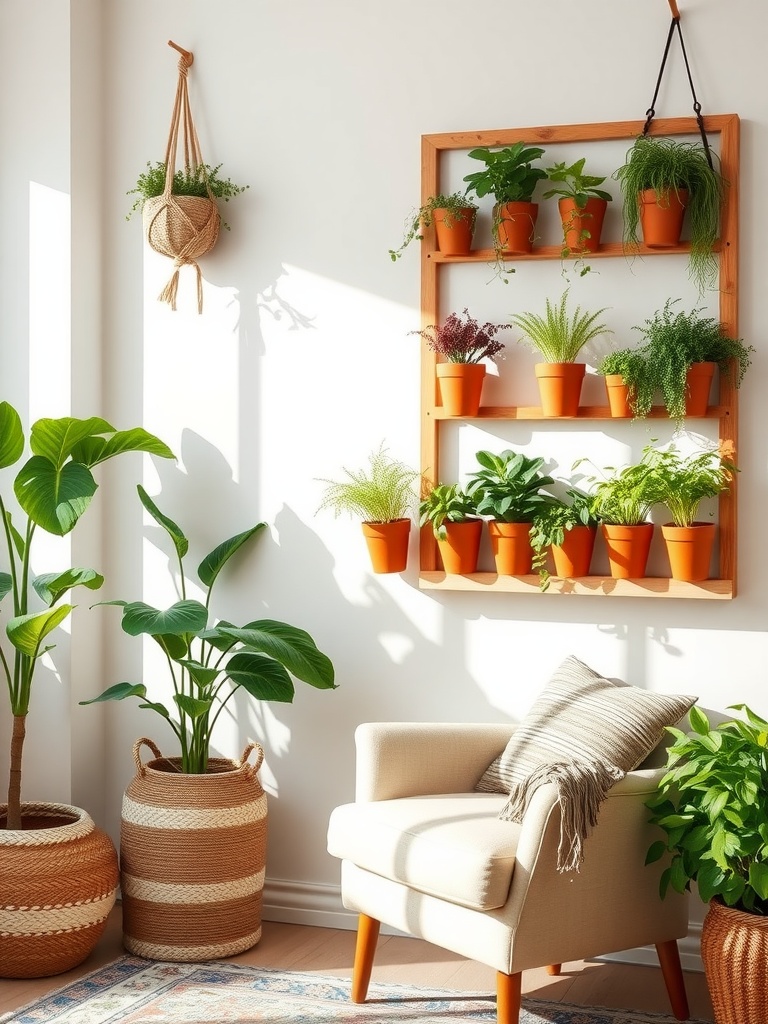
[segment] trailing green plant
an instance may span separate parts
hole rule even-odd
[[[598,373],[605,376],[620,375],[628,389],[628,403],[635,417],[645,416],[652,406],[656,390],[656,381],[650,370],[645,349],[625,348],[608,353],[602,359],[597,368]]]
[[[669,509],[674,526],[690,527],[696,519],[700,503],[704,498],[715,497],[728,490],[738,468],[733,461],[734,452],[732,442],[723,442],[718,446],[708,447],[684,456],[673,444],[663,450],[649,445],[646,449],[648,463],[657,481],[658,487],[658,501]]]
[[[495,335],[501,330],[510,329],[511,325],[486,323],[481,326],[475,318],[471,317],[466,307],[462,316],[453,312],[447,316],[442,325],[429,325],[426,329],[412,331],[408,334],[417,334],[427,341],[428,347],[442,357],[445,361],[459,363],[478,363],[485,359],[495,360],[504,347],[504,343],[496,339]]]
[[[531,347],[540,352],[545,362],[559,363],[574,362],[584,346],[591,340],[604,333],[611,333],[606,325],[597,321],[606,309],[601,309],[594,313],[583,312],[578,305],[571,317],[568,312],[567,305],[569,290],[565,290],[558,305],[546,300],[546,311],[544,316],[532,313],[513,314],[511,320],[524,332],[523,338]]]
[[[651,822],[667,834],[665,839],[655,841],[648,850],[645,863],[651,864],[671,852],[671,860],[660,876],[660,892],[662,899],[670,889],[683,893],[695,883],[702,901],[717,899],[729,906],[760,916],[768,916],[768,823],[765,812],[765,795],[768,790],[768,722],[754,713],[746,704],[734,704],[728,709],[743,712],[747,720],[733,719],[713,727],[706,714],[695,706],[688,712],[693,733],[688,734],[671,726],[666,730],[675,738],[668,750],[667,771],[659,783],[658,791],[647,803]]]
[[[368,469],[353,470],[341,467],[347,478],[339,481],[324,479],[318,481],[327,484],[319,510],[331,509],[336,517],[343,513],[359,518],[364,522],[385,523],[409,517],[415,502],[414,482],[419,479],[419,473],[405,464],[392,458],[382,444],[378,450],[370,453]]]
[[[222,164],[212,167],[206,164],[200,164],[195,167],[187,166],[176,170],[173,177],[172,194],[208,198],[209,192],[216,198],[228,202],[231,198],[240,194],[251,186],[237,186],[229,178],[223,179],[219,175]],[[166,164],[157,160],[155,163],[147,161],[147,170],[139,174],[136,186],[126,194],[137,196],[126,218],[130,219],[133,214],[142,210],[146,200],[163,194],[166,180]]]
[[[140,707],[161,715],[179,740],[182,772],[189,774],[205,774],[213,730],[226,705],[240,688],[256,700],[292,702],[295,691],[292,676],[319,689],[335,689],[333,664],[306,631],[281,621],[269,619],[251,620],[240,628],[223,619],[209,625],[212,592],[223,568],[240,549],[263,533],[267,524],[262,522],[221,543],[204,558],[197,569],[197,579],[205,594],[204,602],[187,597],[187,573],[183,561],[190,544],[179,526],[159,509],[141,485],[137,489],[143,507],[169,536],[175,557],[169,561],[171,575],[181,598],[166,609],[157,609],[141,601],[131,602],[120,600],[101,603],[122,607],[122,630],[130,636],[148,635],[160,646],[168,665],[177,722],[166,705],[149,698],[145,683],[120,682],[108,688],[97,697],[79,703],[84,704],[138,698]]]
[[[710,317],[703,317],[701,309],[674,312],[673,307],[681,299],[667,299],[662,310],[657,311],[642,324],[635,327],[644,337],[646,344],[642,350],[648,370],[646,379],[636,391],[634,402],[636,416],[646,416],[650,411],[655,392],[660,391],[665,406],[671,418],[681,421],[685,416],[685,403],[687,391],[687,370],[695,362],[715,362],[723,374],[730,377],[735,387],[739,388],[751,363],[750,353],[756,350],[742,340],[728,337],[719,321]]]
[[[589,477],[590,489],[590,513],[603,523],[619,525],[638,525],[647,522],[651,510],[660,500],[660,485],[659,478],[654,471],[649,445],[643,451],[641,459],[638,463],[619,468],[607,466],[598,476]],[[573,470],[585,463],[590,463],[589,459],[583,458],[574,463]]]
[[[400,258],[408,245],[413,241],[422,239],[421,229],[432,226],[434,219],[434,210],[446,210],[444,222],[450,228],[457,221],[461,221],[469,217],[473,224],[475,219],[478,207],[463,192],[456,192],[449,195],[441,194],[431,197],[421,206],[410,213],[406,219],[403,241],[397,250],[389,249],[390,258],[393,262]]]
[[[40,659],[56,646],[46,640],[76,607],[61,600],[78,585],[94,591],[103,585],[103,576],[93,569],[78,567],[33,576],[33,541],[39,529],[59,537],[70,533],[88,508],[98,487],[92,471],[96,466],[126,452],[138,451],[173,459],[173,452],[158,438],[139,427],[119,431],[101,417],[82,419],[64,417],[55,419],[40,419],[31,425],[28,442],[31,454],[13,478],[12,490],[22,514],[17,527],[8,495],[0,496],[0,518],[5,539],[8,571],[0,571],[0,601],[10,595],[12,607],[4,630],[11,649],[0,648],[0,662],[7,687],[12,722],[7,809],[7,829],[20,829],[23,749],[34,679]],[[12,467],[23,457],[27,444],[20,416],[8,402],[0,402],[0,470]]]
[[[701,295],[706,288],[714,287],[717,279],[717,258],[713,248],[718,237],[720,213],[726,184],[718,168],[717,155],[710,151],[714,167],[709,166],[706,151],[701,143],[692,143],[666,137],[640,135],[626,154],[625,162],[613,175],[620,183],[623,195],[624,239],[627,244],[638,244],[640,218],[638,198],[640,192],[651,189],[657,192],[657,202],[662,206],[669,205],[671,192],[688,191],[687,213],[690,237],[689,272]]]
[[[572,486],[567,490],[565,499],[554,497],[541,506],[533,518],[530,533],[531,546],[534,553],[532,563],[533,570],[539,574],[539,583],[542,593],[549,588],[551,575],[547,567],[547,554],[550,547],[563,545],[566,534],[576,526],[596,527],[599,521],[593,511],[591,496]]]
[[[434,486],[419,503],[420,527],[431,524],[435,537],[441,540],[446,538],[445,522],[455,523],[464,522],[476,516],[476,507],[474,501],[459,484],[444,485],[439,484]]]
[[[474,502],[477,514],[491,516],[494,520],[507,523],[529,523],[551,498],[542,489],[555,482],[551,476],[542,472],[544,458],[530,456],[508,449],[498,454],[488,451],[478,451],[475,458],[482,468],[469,475],[466,490]]]

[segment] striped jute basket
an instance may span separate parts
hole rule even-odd
[[[165,758],[151,740],[142,737],[134,745],[133,754],[138,772],[127,788],[123,799],[120,848],[124,943],[129,952],[151,959],[191,962],[230,956],[251,948],[261,938],[261,913],[266,857],[267,800],[257,774],[264,756],[260,745],[249,744],[240,761],[210,758],[207,775],[183,774],[179,758]],[[141,759],[141,746],[147,746],[155,756],[144,764]],[[247,761],[253,750],[257,753],[253,765]]]
[[[702,928],[701,954],[715,1014],[716,1024],[766,1024],[768,1020],[768,918],[748,913],[726,906],[717,900],[711,900]]]
[[[22,808],[22,830],[8,830],[5,826],[7,807],[0,804],[0,976],[8,978],[33,978],[60,974],[82,963],[92,952],[104,930],[109,913],[115,903],[118,881],[118,859],[113,843],[84,810],[70,805],[49,803],[23,803]]]

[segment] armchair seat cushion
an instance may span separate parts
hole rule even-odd
[[[486,911],[502,907],[507,901],[521,828],[519,824],[498,819],[507,797],[481,793],[459,793],[346,804],[333,810],[329,824],[328,850],[334,856],[351,861],[362,868],[420,891],[472,909]]]

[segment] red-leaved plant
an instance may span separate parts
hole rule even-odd
[[[458,314],[452,312],[441,326],[431,325],[424,329],[410,332],[422,336],[427,342],[429,347],[447,361],[457,363],[478,363],[485,358],[493,360],[504,348],[504,343],[494,338],[501,329],[507,329],[512,325],[486,323],[479,327],[478,321],[469,315],[469,311],[465,308],[463,312],[465,320]]]

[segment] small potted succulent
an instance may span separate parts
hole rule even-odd
[[[540,590],[546,591],[550,584],[550,573],[547,565],[548,551],[552,553],[556,576],[565,579],[588,576],[595,542],[598,520],[591,507],[591,496],[572,486],[567,490],[565,499],[554,497],[543,505],[535,515],[530,530],[530,542],[533,552],[532,568],[539,573]]]
[[[421,336],[440,359],[436,366],[436,373],[444,412],[450,416],[475,416],[479,408],[486,368],[481,361],[485,359],[495,360],[504,348],[504,343],[495,338],[499,331],[511,328],[509,324],[478,323],[465,307],[462,316],[452,311],[441,325],[430,325],[426,329],[409,332]]]
[[[436,538],[445,571],[451,574],[465,574],[474,572],[477,566],[483,521],[478,518],[474,499],[458,484],[437,484],[428,491],[419,503],[420,527],[430,525]]]
[[[336,516],[345,513],[360,520],[374,572],[379,573],[394,573],[404,571],[407,565],[409,535],[411,523],[410,513],[415,504],[414,485],[419,476],[417,471],[390,456],[382,444],[379,449],[370,453],[368,469],[353,470],[343,467],[344,480],[320,479],[326,486],[323,498],[318,510],[331,509]]]
[[[563,161],[546,169],[547,178],[555,186],[544,193],[542,198],[547,199],[557,196],[563,232],[562,258],[566,259],[573,255],[596,252],[599,248],[603,224],[608,202],[613,201],[611,193],[599,188],[606,178],[584,174],[586,158],[581,158],[569,166]],[[579,270],[582,276],[588,271],[589,267],[585,265]]]
[[[467,255],[471,250],[477,211],[477,205],[467,198],[464,193],[456,192],[449,195],[440,194],[429,197],[425,203],[417,209],[412,211],[406,219],[403,241],[398,249],[388,251],[393,262],[401,257],[406,247],[414,240],[423,240],[422,229],[434,226],[438,250],[447,255]]]

